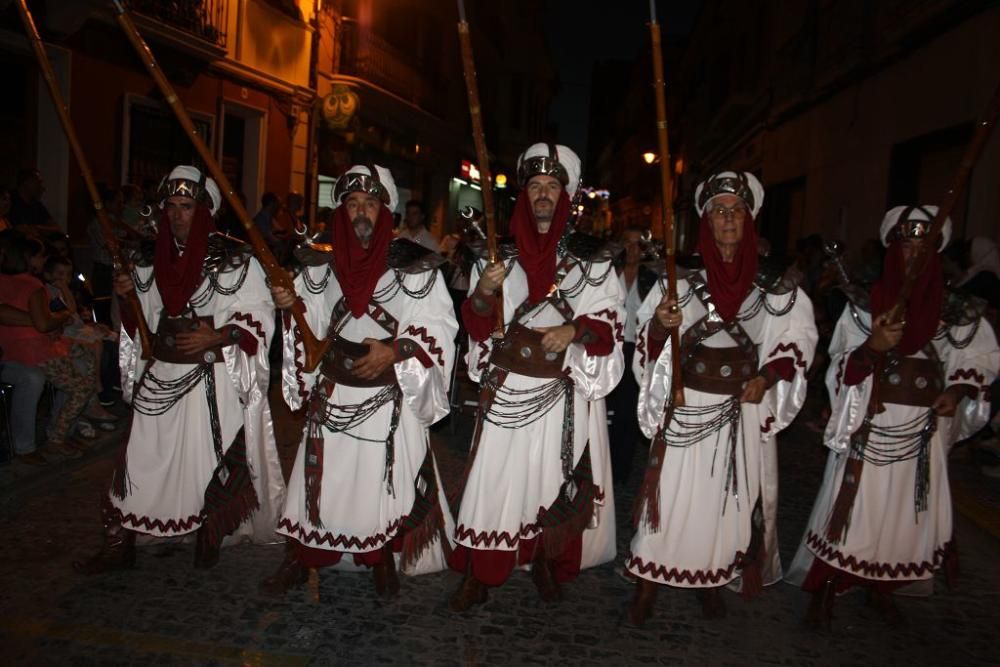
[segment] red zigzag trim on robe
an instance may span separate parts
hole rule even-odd
[[[418,337],[422,343],[424,343],[428,351],[436,356],[438,360],[438,365],[443,367],[445,364],[443,353],[443,349],[437,345],[435,337],[429,335],[426,328],[422,326],[418,328],[413,325],[409,325],[403,334],[412,334]]]
[[[645,336],[646,327],[642,327],[637,333],[636,338],[636,352],[639,356],[640,364],[641,369],[645,367],[647,361],[646,356],[646,334]],[[626,373],[632,370],[630,369],[626,369]]]
[[[726,568],[720,568],[714,571],[696,570],[679,570],[675,568],[667,568],[652,562],[648,563],[629,552],[626,558],[626,568],[637,572],[643,575],[649,575],[666,583],[672,581],[705,586],[716,585],[723,581],[727,581],[732,578],[733,573],[742,561],[744,556],[744,552],[737,552],[734,562]]]
[[[253,318],[251,314],[239,312],[235,312],[230,318],[230,321],[244,322],[254,330],[261,341],[265,341],[265,333],[262,324]]]
[[[804,369],[806,368],[806,365],[803,354],[798,347],[796,343],[779,343],[775,348],[768,356],[769,359],[774,357],[781,352],[793,351],[796,365]]]
[[[761,433],[769,433],[772,423],[776,420],[774,416],[769,415],[766,419],[764,423],[760,428]]]
[[[624,342],[624,329],[623,325],[618,318],[617,312],[610,308],[591,314],[590,317],[606,317],[613,328],[614,336],[615,340],[620,343]]]
[[[948,377],[948,382],[953,382],[957,380],[970,379],[975,380],[979,385],[983,385],[985,383],[985,379],[984,375],[975,370],[976,369],[957,369],[952,375]]]
[[[489,365],[489,347],[482,341],[478,341],[476,342],[479,353],[479,358],[477,361],[477,370],[481,372],[488,369]]]
[[[117,516],[119,522],[123,525],[127,524],[138,530],[151,531],[155,530],[162,533],[184,534],[192,532],[201,526],[204,520],[203,513],[192,515],[184,519],[171,519],[164,521],[143,516],[138,516],[132,513],[124,514],[117,508],[111,507]]]
[[[332,549],[342,550],[355,549],[370,551],[382,546],[397,533],[403,518],[394,521],[387,527],[386,531],[361,539],[354,536],[348,536],[341,534],[335,536],[330,532],[321,533],[316,530],[308,531],[297,522],[293,524],[289,518],[282,518],[278,524],[278,528],[285,528],[298,541],[305,544],[321,545],[326,544]]]
[[[912,562],[892,564],[859,560],[853,555],[845,555],[840,551],[832,547],[821,537],[810,531],[807,538],[807,544],[814,549],[818,557],[824,560],[835,561],[836,566],[847,571],[870,578],[910,579],[931,573],[940,566],[945,554],[945,548],[941,546],[935,549],[933,556],[933,562]]]
[[[846,364],[849,354],[842,355],[843,356],[838,364],[838,368],[835,380],[836,380],[836,391],[839,395],[839,393],[842,387],[842,383]]]
[[[303,343],[303,338],[300,330],[297,325],[293,325],[293,352],[294,350],[293,362],[295,369],[295,377],[298,388],[297,390],[300,398],[305,401],[309,399],[309,394],[302,376],[304,368],[304,353],[299,345]]]
[[[540,529],[540,523],[544,518],[546,511],[546,507],[540,507],[537,514],[538,518],[538,523],[522,525],[517,535],[512,535],[505,531],[478,531],[466,527],[462,524],[457,526],[455,532],[457,540],[469,540],[474,548],[483,545],[487,548],[498,546],[502,543],[511,548],[516,547],[520,539],[528,539],[533,533],[537,533]],[[595,485],[595,495],[594,500],[599,503],[604,501],[605,495],[603,488]]]
[[[528,524],[522,526],[518,535],[512,535],[505,531],[499,532],[495,531],[479,532],[460,524],[455,529],[456,541],[469,540],[474,548],[490,548],[500,546],[501,542],[511,549],[516,548],[520,539],[527,539],[529,535],[539,530],[539,524]]]

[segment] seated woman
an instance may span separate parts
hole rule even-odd
[[[105,341],[117,342],[117,335],[106,326],[92,321],[86,321],[81,317],[76,299],[70,288],[70,283],[72,276],[72,262],[64,256],[54,255],[46,260],[42,275],[48,295],[50,311],[54,313],[66,312],[71,316],[61,332],[49,335],[63,338],[70,343],[70,355],[76,367],[80,372],[96,379],[100,397],[107,393],[101,378],[102,358]],[[103,408],[97,401],[93,401],[86,416],[104,430],[114,430],[117,417]]]
[[[5,354],[5,361],[40,370],[51,384],[66,394],[66,400],[60,404],[56,402],[48,445],[50,450],[66,458],[78,458],[84,446],[68,437],[77,418],[84,410],[95,391],[94,375],[86,375],[76,369],[70,356],[68,342],[60,337],[53,337],[48,334],[62,329],[70,319],[70,313],[53,313],[49,307],[48,294],[43,284],[33,273],[40,273],[46,258],[43,244],[15,232],[6,243],[0,263],[0,294],[5,294],[5,305],[28,312],[31,326],[0,324],[0,344]],[[36,463],[45,463],[44,457],[36,452],[32,458],[41,460]]]

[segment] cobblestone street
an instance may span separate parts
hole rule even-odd
[[[257,582],[272,572],[282,558],[282,546],[239,546],[224,551],[219,565],[209,572],[192,570],[193,545],[175,544],[141,547],[136,569],[123,574],[84,578],[73,573],[71,563],[99,547],[98,498],[112,470],[111,450],[106,445],[104,453],[30,481],[14,480],[4,496],[0,525],[8,538],[0,548],[3,596],[0,619],[5,664],[246,664],[250,665],[411,664],[695,664],[718,665],[779,664],[994,664],[1000,578],[996,566],[1000,545],[990,530],[991,512],[955,513],[963,570],[958,590],[948,591],[939,580],[934,598],[899,598],[899,606],[908,621],[904,628],[891,631],[857,593],[838,601],[833,636],[814,635],[800,626],[808,597],[788,584],[778,584],[750,604],[727,592],[728,618],[706,622],[693,593],[663,589],[654,617],[643,630],[628,626],[623,611],[632,586],[619,575],[620,561],[587,571],[565,589],[566,599],[561,604],[541,604],[528,575],[519,572],[484,605],[463,618],[448,611],[445,601],[459,577],[450,571],[403,581],[401,596],[389,603],[375,598],[368,575],[320,572],[317,603],[307,587],[276,601],[257,594]],[[825,458],[818,435],[796,424],[781,440],[782,490],[780,525],[783,561],[789,562],[808,514]],[[462,418],[454,435],[446,425],[436,430],[435,444],[446,480],[460,470],[468,440],[468,419]],[[960,496],[974,507],[988,507],[975,498],[998,495],[995,480],[978,479],[974,467],[960,460],[953,463],[956,478],[972,480]],[[636,471],[625,489],[616,489],[620,555],[630,536],[626,514],[639,479]],[[279,439],[286,461],[296,446],[296,423],[287,413],[279,419]]]

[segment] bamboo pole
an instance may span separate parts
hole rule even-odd
[[[483,127],[481,109],[469,27],[465,15],[464,0],[458,0],[459,21],[458,30],[464,77],[466,85],[474,142],[478,166],[481,176],[484,215],[486,222],[487,245],[490,264],[498,261],[494,200],[492,189],[493,185]],[[492,334],[493,338],[502,338],[504,333],[503,292],[497,289],[496,295],[497,299],[495,328]]]
[[[660,26],[657,21],[655,0],[650,0],[650,21],[649,25],[651,38],[656,109],[656,125],[660,159],[660,166],[662,209],[661,223],[663,232],[668,296],[677,301],[676,250],[673,208],[673,183],[672,179],[662,56]],[[672,373],[673,401],[676,406],[684,406],[684,398],[681,371],[679,332],[677,328],[672,328],[669,332],[672,357]]]
[[[31,44],[62,126],[83,178],[97,216],[102,235],[112,260],[115,273],[122,271],[126,264],[122,258],[119,243],[103,205],[103,201],[97,189],[89,163],[84,154],[70,117],[68,107],[63,97],[56,79],[47,53],[27,4],[27,0],[17,0],[17,8]],[[137,295],[133,290],[126,298],[126,305],[131,311],[137,326],[137,331],[141,342],[143,358],[147,358],[152,349],[152,336]]]
[[[210,174],[217,183],[226,201],[245,229],[250,243],[258,260],[261,264],[272,285],[294,290],[292,279],[278,263],[231,184],[202,138],[198,134],[190,117],[135,25],[122,0],[111,0],[117,21],[171,108],[182,127],[188,135]],[[305,316],[305,308],[302,300],[297,300],[289,312],[299,328],[303,341],[305,370],[310,371],[316,368],[330,344],[329,340],[317,338],[309,326]]]

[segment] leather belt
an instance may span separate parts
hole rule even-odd
[[[944,389],[943,373],[940,362],[932,359],[906,357],[886,369],[878,386],[879,402],[922,407],[930,407]]]
[[[194,331],[203,323],[214,329],[214,322],[212,317],[189,317],[173,318],[162,315],[154,338],[152,357],[157,360],[170,363],[185,364],[224,363],[224,357],[221,345],[215,346],[197,353],[185,353],[176,348],[176,338],[178,334]]]
[[[516,323],[508,328],[504,338],[494,341],[493,349],[490,360],[493,365],[499,368],[522,375],[539,378],[556,378],[564,376],[563,369],[565,352],[558,353],[545,351],[541,345],[543,334]]]
[[[707,393],[735,396],[741,393],[750,379],[757,373],[757,361],[739,347],[709,347],[698,344],[683,367],[683,380],[685,387]]]
[[[350,341],[335,335],[328,350],[321,363],[320,369],[323,375],[339,384],[355,387],[382,387],[396,384],[397,380],[394,369],[394,365],[390,364],[381,374],[372,379],[361,379],[351,372],[358,361],[369,353],[370,345]],[[381,342],[389,343],[392,339],[385,339]]]

